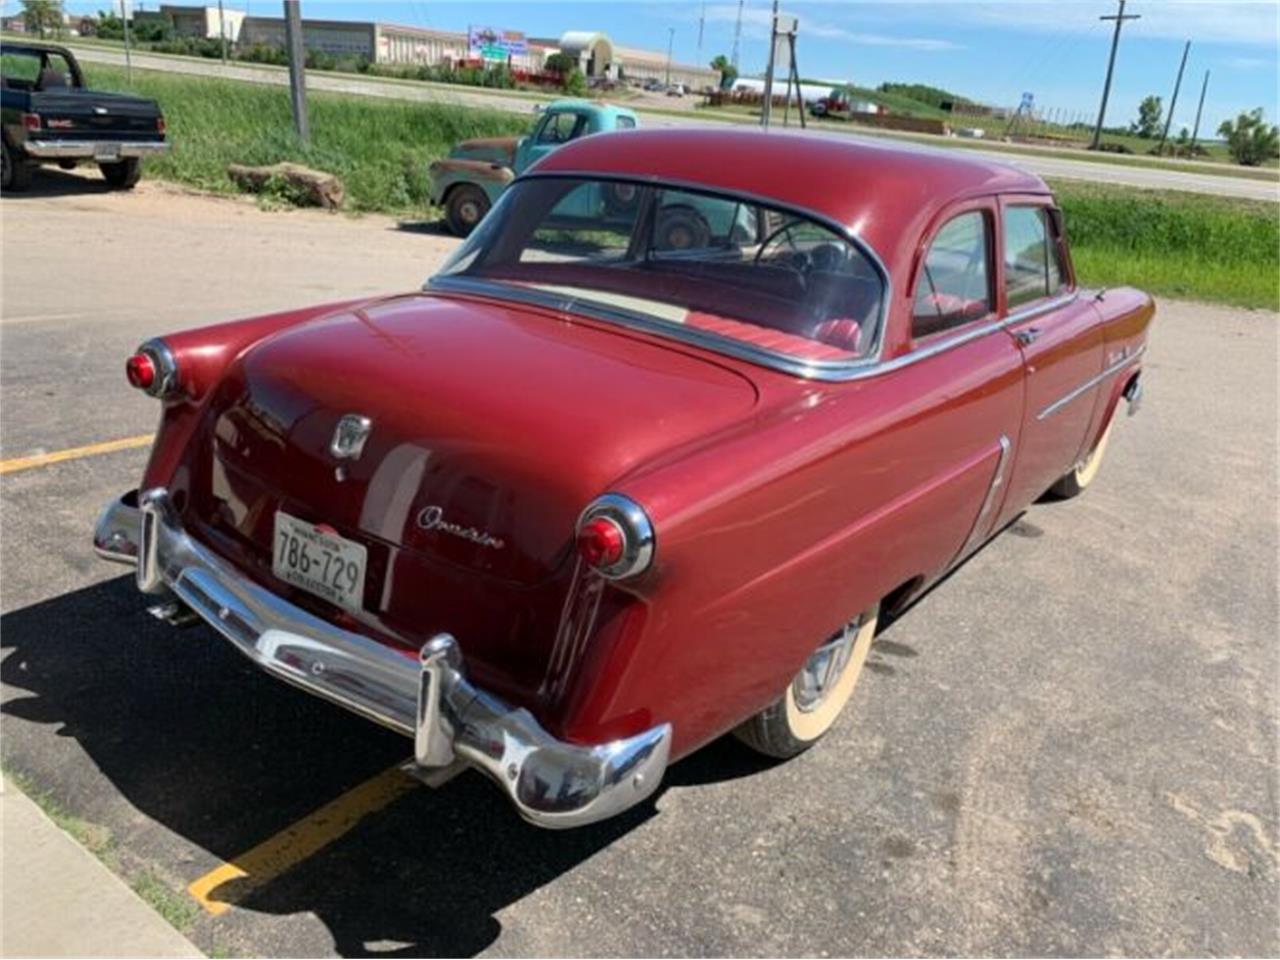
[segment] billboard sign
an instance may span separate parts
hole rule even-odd
[[[493,60],[506,60],[511,57],[527,55],[528,49],[527,41],[523,32],[498,30],[491,27],[468,27],[468,43],[470,56]]]

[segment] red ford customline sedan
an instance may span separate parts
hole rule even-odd
[[[555,828],[607,818],[651,795],[669,763],[730,730],[769,756],[793,756],[823,736],[851,697],[881,614],[901,609],[1046,492],[1073,497],[1093,480],[1121,399],[1134,411],[1153,301],[1134,289],[1078,289],[1054,197],[1034,175],[954,155],[809,136],[692,130],[601,134],[562,147],[519,178],[424,291],[246,319],[148,340],[126,364],[129,381],[162,401],[160,431],[140,487],[106,508],[94,535],[101,556],[136,566],[138,584],[166,620],[201,618],[269,673],[413,738],[413,768],[431,783],[468,764],[490,775],[528,821]]]

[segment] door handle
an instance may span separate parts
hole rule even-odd
[[[1030,327],[1015,332],[1014,336],[1021,345],[1025,346],[1030,345],[1036,341],[1040,336],[1042,332],[1040,328]]]

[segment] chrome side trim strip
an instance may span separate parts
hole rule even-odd
[[[985,538],[986,529],[983,525],[994,504],[997,492],[1002,488],[1013,443],[1007,435],[1001,434],[998,439],[999,455],[992,478],[970,533],[952,565],[965,557],[980,545]]]
[[[1062,397],[1042,409],[1036,416],[1037,421],[1043,421],[1109,377],[1138,360],[1145,351],[1147,346],[1143,345],[1130,354],[1109,366],[1099,374],[1078,386]]]

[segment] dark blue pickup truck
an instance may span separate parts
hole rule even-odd
[[[35,165],[53,162],[68,170],[81,162],[96,162],[110,186],[127,190],[138,182],[142,157],[168,151],[163,114],[154,100],[86,89],[81,68],[70,51],[62,47],[43,43],[6,41],[0,44],[0,122],[3,138],[3,174],[0,190],[22,190],[29,184]]]

